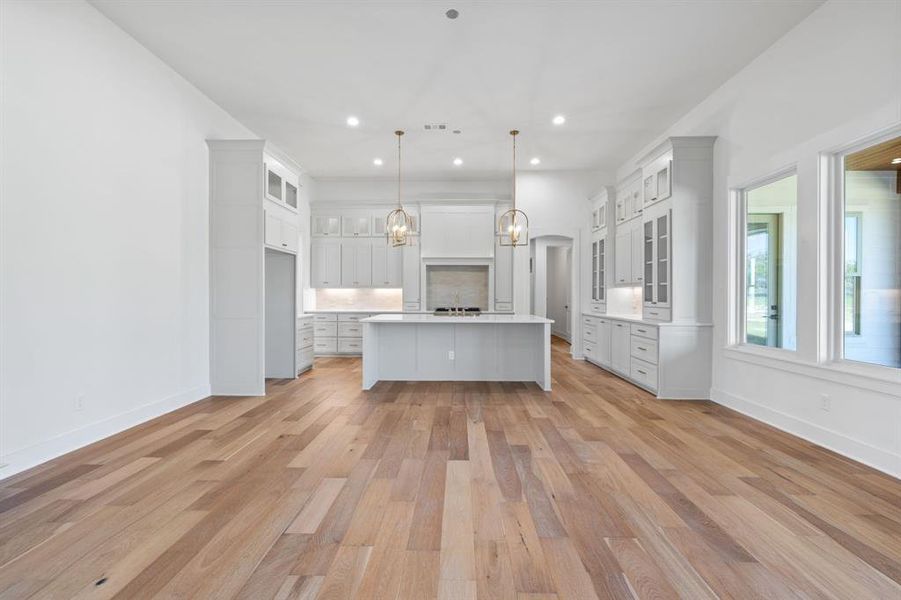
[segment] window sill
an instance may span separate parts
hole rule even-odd
[[[808,377],[881,393],[897,398],[901,398],[901,370],[875,365],[869,365],[847,361],[834,361],[818,363],[800,359],[796,352],[782,349],[769,348],[765,349],[739,345],[724,347],[723,356],[727,358]]]

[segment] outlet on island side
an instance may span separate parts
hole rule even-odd
[[[85,394],[78,394],[75,398],[74,403],[74,407],[76,411],[81,411],[84,409],[85,401]]]
[[[820,395],[820,406],[821,410],[827,412],[831,410],[831,399],[829,395],[824,393]]]
[[[449,350],[448,353],[448,360],[455,360],[455,353],[453,350]]]

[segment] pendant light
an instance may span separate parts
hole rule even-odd
[[[519,246],[528,245],[529,223],[527,215],[523,211],[516,209],[516,137],[520,132],[513,129],[510,133],[513,140],[513,177],[512,200],[512,208],[502,214],[498,221],[497,237],[500,246]]]
[[[391,211],[386,218],[386,241],[393,247],[397,247],[409,245],[413,245],[413,239],[414,235],[412,219],[410,215],[404,210],[401,197],[401,138],[404,134],[403,130],[398,130],[394,132],[397,137],[397,154],[398,158],[397,163],[397,208]]]

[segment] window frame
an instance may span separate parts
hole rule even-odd
[[[747,342],[746,314],[747,308],[747,273],[746,268],[747,246],[747,201],[749,192],[792,176],[796,176],[796,209],[799,198],[800,179],[796,163],[748,181],[730,190],[730,217],[731,227],[730,254],[731,270],[728,304],[729,321],[728,344],[730,348],[763,356],[798,357],[797,343],[794,349],[781,347],[765,346]],[[794,282],[796,291],[798,283]],[[795,316],[797,328],[797,314]]]
[[[861,315],[860,311],[862,280],[861,266],[862,254],[863,213],[855,211],[851,212],[844,211],[843,224],[843,259],[844,257],[844,248],[846,245],[847,223],[849,217],[855,217],[856,237],[856,253],[857,257],[856,266],[856,272],[849,277],[856,277],[855,296],[855,301],[854,328],[852,332],[848,332],[845,328],[845,296],[847,281],[850,274],[846,273],[844,259],[842,264],[843,268],[843,276],[844,280],[843,285],[842,308],[842,324],[843,336],[857,336],[861,335]]]
[[[825,254],[824,258],[826,273],[824,291],[827,316],[825,327],[825,350],[822,363],[836,370],[874,379],[901,382],[901,368],[847,359],[844,355],[845,230],[845,156],[901,136],[901,126],[896,126],[843,145],[820,154],[821,182],[821,203],[825,204],[826,224],[821,229],[825,234]],[[862,214],[858,225],[862,232]],[[862,244],[859,237],[858,248]]]

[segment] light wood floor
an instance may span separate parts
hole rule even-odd
[[[375,392],[361,393],[359,359],[324,359],[298,381],[272,381],[266,398],[215,398],[206,400],[0,483],[0,595],[5,598],[157,597],[240,598],[514,598],[534,600],[612,598],[901,598],[901,482],[707,402],[662,402],[588,364],[570,360],[564,344],[554,342],[554,393],[519,384],[380,384]]]

